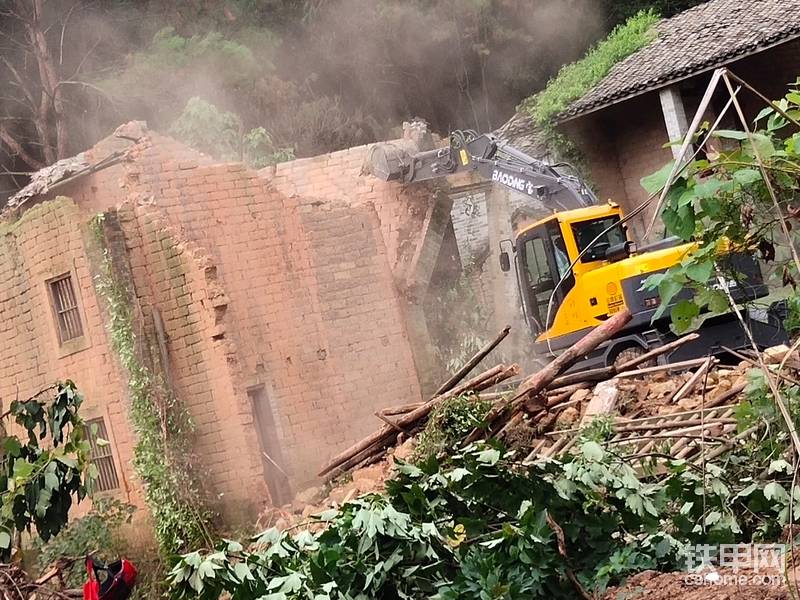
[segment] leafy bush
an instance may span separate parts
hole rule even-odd
[[[7,561],[11,554],[13,541],[24,531],[30,532],[34,528],[39,538],[46,542],[61,531],[66,524],[73,501],[83,499],[86,494],[86,479],[96,475],[96,468],[89,464],[90,446],[79,410],[83,400],[71,380],[55,385],[26,400],[15,400],[10,403],[9,409],[0,419],[11,418],[22,437],[2,431],[0,439],[0,536],[0,559]],[[47,439],[48,446],[39,445]],[[54,389],[54,395],[47,396]]]
[[[43,571],[61,557],[73,558],[95,553],[101,559],[109,561],[119,556],[123,544],[117,531],[121,525],[129,522],[135,509],[133,506],[111,498],[95,497],[91,511],[88,514],[73,521],[54,538],[46,543],[37,543],[36,547],[40,550],[37,560],[39,570]],[[66,574],[66,582],[71,587],[80,587],[85,578],[82,562],[77,562]]]
[[[444,451],[450,450],[468,434],[473,429],[482,425],[485,417],[492,405],[489,401],[483,400],[476,394],[464,394],[442,401],[432,412],[425,428],[417,438],[417,443],[415,447],[415,460],[420,461],[437,456]]]
[[[244,162],[253,168],[262,168],[270,164],[294,159],[293,150],[276,148],[269,133],[262,127],[255,128],[246,133],[238,116],[231,112],[223,112],[212,104],[198,97],[191,97],[187,103],[183,111],[170,127],[170,133],[193,148],[220,159]]]
[[[751,140],[745,131],[717,130],[712,135],[718,139],[721,149],[710,149],[703,158],[690,163],[672,185],[666,197],[662,217],[667,232],[684,240],[696,242],[697,247],[665,273],[651,276],[645,282],[645,289],[657,289],[661,298],[661,305],[654,318],[669,309],[673,328],[680,333],[694,326],[702,312],[719,313],[729,310],[727,295],[716,285],[708,285],[720,272],[729,280],[739,282],[741,277],[726,261],[731,251],[751,253],[772,264],[770,271],[776,283],[796,287],[800,274],[790,252],[790,245],[797,247],[797,235],[790,222],[800,217],[800,211],[793,205],[800,190],[800,134],[794,128],[787,133],[789,122],[772,108],[766,108],[757,117]],[[800,79],[780,103],[781,109],[794,118],[800,117]],[[642,186],[650,193],[655,193],[665,184],[672,167],[670,163],[657,172],[641,180]],[[761,157],[783,217],[789,220],[789,240],[783,235],[779,217],[756,158],[756,151]],[[671,302],[684,287],[693,290],[694,298]],[[791,317],[796,300],[790,302],[790,326],[796,327]]]
[[[660,479],[639,476],[618,444],[606,450],[600,443],[583,438],[574,455],[560,460],[521,466],[513,454],[488,445],[477,445],[453,454],[444,466],[432,458],[416,466],[399,462],[397,478],[387,483],[387,496],[368,495],[319,516],[328,528],[316,533],[267,530],[244,545],[226,539],[212,552],[193,552],[182,557],[169,576],[176,597],[214,599],[227,592],[233,600],[267,598],[271,600],[367,598],[487,598],[492,599],[575,598],[577,594],[572,576],[588,591],[600,591],[632,572],[646,568],[669,569],[684,565],[686,544],[732,543],[742,540],[777,540],[789,515],[791,472],[788,463],[764,458],[747,444],[726,458],[726,469],[709,462],[701,468],[680,460],[669,461]],[[769,473],[764,479],[755,479],[753,473]],[[800,493],[793,508],[800,509]]]
[[[540,126],[547,125],[553,117],[567,108],[569,104],[583,96],[609,73],[614,65],[651,42],[656,36],[654,26],[660,19],[653,10],[645,10],[638,13],[613,29],[606,39],[600,42],[580,60],[562,67],[557,76],[549,82],[545,89],[524,101],[523,106]]]

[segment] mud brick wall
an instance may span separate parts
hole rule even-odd
[[[60,198],[31,208],[19,219],[0,222],[0,320],[0,400],[3,412],[15,398],[25,399],[58,380],[72,379],[85,399],[82,412],[85,419],[103,418],[112,450],[113,460],[119,481],[119,488],[102,493],[143,507],[141,490],[129,468],[135,443],[127,413],[127,386],[117,367],[117,362],[109,346],[103,303],[96,295],[93,280],[93,258],[84,216],[72,201]],[[77,300],[83,335],[63,344],[59,342],[47,280],[69,273]],[[133,541],[149,542],[148,528],[140,526],[147,521],[147,511],[135,513],[134,523],[129,532]],[[77,507],[78,514],[87,510],[90,504],[88,500]]]
[[[237,164],[215,164],[163,137],[154,135],[134,146],[128,160],[101,173],[106,182],[98,187],[96,180],[73,186],[72,194],[93,211],[111,207],[122,198],[139,207],[133,213],[136,228],[121,215],[130,247],[130,258],[145,318],[157,306],[164,322],[172,377],[180,397],[187,398],[198,427],[198,454],[213,457],[206,461],[214,488],[225,492],[228,505],[242,505],[236,493],[266,498],[248,485],[263,470],[256,418],[248,392],[261,387],[280,450],[280,463],[295,490],[310,482],[322,461],[377,426],[373,413],[377,408],[422,397],[393,267],[421,258],[409,236],[401,243],[403,228],[412,229],[434,213],[414,202],[392,209],[403,197],[396,195],[381,203],[385,219],[418,217],[415,223],[381,221],[374,204],[348,196],[336,202],[279,193],[269,181]],[[206,261],[208,267],[191,266],[192,277],[179,271],[177,262]],[[207,314],[207,322],[185,323],[187,314]],[[384,232],[397,242],[392,256],[387,252]],[[167,235],[162,249],[152,240]],[[214,385],[208,378],[209,369],[216,372]],[[192,304],[180,306],[186,299],[186,285]],[[181,250],[183,259],[165,255]],[[348,172],[355,179],[361,166]]]
[[[266,505],[285,501],[292,493],[315,481],[315,473],[325,460],[380,425],[372,413],[382,407],[421,400],[419,358],[412,350],[413,329],[425,318],[409,309],[417,292],[423,295],[437,260],[451,205],[435,202],[432,190],[416,189],[413,194],[396,185],[369,181],[359,176],[365,148],[279,167],[278,172],[304,173],[313,183],[301,189],[235,164],[219,164],[169,139],[149,132],[136,143],[107,139],[88,152],[93,162],[122,151],[117,164],[58,187],[58,192],[72,196],[75,219],[84,222],[100,211],[117,224],[124,243],[136,297],[138,322],[171,388],[188,409],[196,426],[194,449],[210,495],[229,523],[247,520]],[[40,215],[48,212],[54,192],[28,201],[23,213],[50,240],[49,225],[40,225]],[[118,376],[88,388],[108,398],[107,386],[115,386],[123,403],[125,388]],[[130,474],[130,444],[120,455],[120,469]],[[117,368],[104,345],[105,359],[110,374]],[[19,358],[20,365],[37,364],[32,354]],[[75,354],[89,365],[96,356]],[[97,309],[97,327],[103,328],[103,315]],[[128,406],[120,404],[118,413],[126,418]],[[43,265],[56,259],[40,253]],[[26,282],[31,276],[23,271],[17,277]],[[33,335],[41,345],[44,333]]]

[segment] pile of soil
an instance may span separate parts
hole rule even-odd
[[[601,600],[790,600],[791,595],[787,587],[781,580],[780,574],[756,573],[742,568],[734,572],[728,569],[719,569],[714,576],[704,576],[689,574],[685,572],[661,573],[650,571],[639,573],[629,578],[625,585],[609,589]]]

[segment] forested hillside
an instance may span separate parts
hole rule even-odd
[[[563,64],[574,60],[618,23],[645,7],[667,16],[698,2],[693,0],[228,0],[105,1],[71,0],[1,0],[0,69],[4,88],[0,97],[0,199],[26,183],[28,173],[84,149],[125,121],[139,118],[221,158],[241,158],[255,166],[338,149],[390,136],[403,119],[422,117],[441,133],[455,128],[494,129],[510,116],[519,101],[542,88]]]

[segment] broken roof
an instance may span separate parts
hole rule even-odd
[[[699,73],[725,65],[732,61],[793,39],[800,37],[800,0],[711,0],[662,21],[656,26],[657,38],[646,46],[615,65],[605,78],[581,98],[574,102],[557,117],[557,121],[565,121]]]

